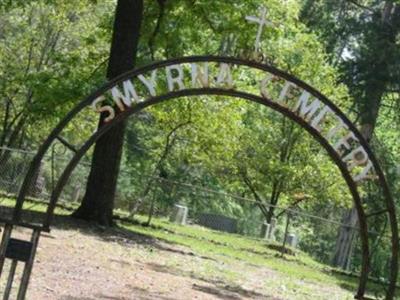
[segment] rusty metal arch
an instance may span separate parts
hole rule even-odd
[[[356,127],[337,106],[318,91],[302,81],[274,67],[264,64],[237,58],[205,56],[195,56],[168,60],[155,63],[126,73],[116,78],[108,83],[75,106],[55,128],[41,146],[31,164],[20,190],[14,210],[12,220],[0,220],[9,225],[23,226],[40,230],[49,231],[56,204],[64,186],[72,172],[82,157],[97,140],[113,126],[141,110],[152,105],[169,100],[189,96],[212,95],[221,95],[248,100],[269,107],[296,122],[313,136],[327,152],[339,169],[348,186],[353,198],[360,224],[360,235],[362,247],[362,265],[358,290],[356,298],[363,299],[368,278],[370,253],[369,252],[367,219],[356,184],[342,159],[325,138],[312,126],[288,108],[283,107],[273,100],[256,95],[231,89],[215,88],[195,88],[175,91],[152,97],[139,103],[119,114],[110,122],[103,126],[89,138],[77,152],[67,166],[59,179],[51,197],[43,224],[37,225],[24,223],[21,219],[23,204],[34,174],[38,169],[44,156],[60,133],[77,114],[92,103],[96,99],[118,84],[132,77],[151,71],[178,64],[203,62],[222,63],[244,66],[253,69],[267,72],[293,83],[307,91],[332,109],[344,122],[359,141],[360,145],[365,149],[374,168],[384,195],[386,208],[382,213],[388,213],[392,234],[391,240],[392,244],[392,251],[390,281],[386,296],[387,299],[393,299],[395,291],[398,268],[398,258],[399,242],[397,222],[394,201],[384,174],[373,152],[366,141]]]

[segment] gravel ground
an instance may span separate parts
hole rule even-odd
[[[50,234],[43,234],[39,245],[33,272],[28,292],[27,299],[51,300],[56,299],[70,300],[119,299],[226,299],[280,299],[256,292],[257,286],[263,284],[258,277],[266,275],[270,276],[272,272],[265,270],[268,274],[244,274],[240,281],[244,285],[237,286],[223,280],[214,274],[213,269],[218,267],[219,263],[208,258],[197,256],[185,247],[167,244],[154,239],[117,230],[102,230],[85,225],[54,229]],[[197,273],[197,268],[203,274],[210,274],[209,278],[205,279]],[[14,236],[26,238],[27,234],[21,231]],[[21,268],[17,269],[17,280],[20,275]],[[16,290],[11,298],[15,298]]]

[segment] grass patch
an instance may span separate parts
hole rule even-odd
[[[118,226],[130,231],[151,237],[169,243],[186,247],[197,256],[210,258],[210,260],[202,260],[202,266],[196,268],[197,278],[222,278],[225,282],[234,283],[240,281],[241,272],[230,266],[240,266],[246,268],[265,268],[277,273],[279,280],[268,280],[268,291],[278,291],[291,299],[320,299],[314,297],[313,286],[324,286],[328,289],[334,289],[340,293],[339,299],[352,299],[357,288],[358,282],[357,278],[339,274],[334,274],[328,266],[318,263],[306,254],[296,249],[292,249],[295,255],[283,255],[276,249],[280,249],[280,244],[250,237],[220,232],[195,225],[189,225],[183,226],[171,223],[165,218],[153,218],[151,227],[139,225],[148,219],[144,216],[135,216],[135,222],[117,221]],[[47,207],[43,202],[31,198],[24,207],[35,212],[44,212]],[[76,206],[67,203],[57,207],[55,213],[59,215],[69,215]],[[3,196],[0,200],[0,206],[11,207],[15,206],[15,200]],[[372,282],[369,286],[371,293],[377,294],[382,291],[382,287]],[[179,262],[171,260],[171,267],[178,266]],[[180,266],[181,271],[185,266]],[[120,217],[126,214],[122,212]]]

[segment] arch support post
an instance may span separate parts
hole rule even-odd
[[[6,224],[0,245],[0,277],[3,275],[3,271],[6,260],[10,260],[11,264],[7,277],[7,281],[3,295],[3,300],[9,300],[12,293],[12,287],[14,282],[16,269],[19,263],[23,263],[24,265],[22,276],[20,282],[19,281],[18,293],[16,297],[17,300],[23,300],[25,299],[32,271],[37,249],[38,244],[41,232],[40,228],[32,229],[30,241],[12,238],[12,234],[14,227],[12,224]]]

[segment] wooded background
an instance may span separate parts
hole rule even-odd
[[[262,48],[266,62],[290,73],[309,83],[331,99],[356,123],[377,154],[384,168],[395,199],[400,199],[400,120],[399,116],[400,68],[400,5],[392,1],[341,1],[298,0],[238,1],[187,0],[171,1],[127,1],[118,11],[116,1],[37,0],[33,1],[1,1],[0,10],[0,168],[7,166],[13,154],[7,148],[34,150],[69,109],[107,80],[133,67],[164,59],[192,55],[209,55],[242,56],[253,51],[257,26],[245,21],[245,16],[258,15],[260,3],[268,7],[268,18],[276,25],[265,29],[262,40]],[[156,178],[185,183],[251,199],[260,203],[259,212],[268,223],[274,217],[280,217],[271,205],[293,208],[357,226],[350,193],[339,171],[319,145],[296,124],[265,108],[244,101],[202,96],[198,102],[185,99],[154,106],[133,117],[110,135],[114,140],[105,139],[106,149],[96,146],[104,165],[114,166],[110,172],[115,178],[116,185],[106,178],[90,183],[82,205],[74,215],[111,226],[113,208],[127,209],[133,215],[137,213],[166,214],[174,202],[188,205],[196,212],[205,210],[241,219],[249,216],[250,208],[234,198],[200,197],[183,191],[182,185],[161,184]],[[332,227],[326,231],[326,238],[303,244],[303,248],[321,261],[358,271],[360,261],[358,241],[355,232]],[[389,233],[386,218],[378,218],[371,230],[380,234],[373,245],[372,269],[374,277],[387,278],[390,240],[383,237]],[[82,119],[78,127],[70,128],[66,137],[72,143],[87,133],[91,120]],[[317,223],[305,220],[301,222],[302,241],[307,241],[322,228]],[[368,203],[377,203],[383,200],[372,186],[361,191]],[[133,51],[128,55],[110,50],[112,42],[118,43],[118,35],[128,44],[118,46]],[[82,189],[87,188],[84,180],[90,172],[88,167],[76,170]],[[92,161],[92,178],[104,174],[96,165],[96,154]],[[327,257],[325,247],[336,247],[336,255]],[[44,167],[42,171],[45,178],[51,178],[51,169]],[[47,189],[51,189],[50,180],[46,180]]]

